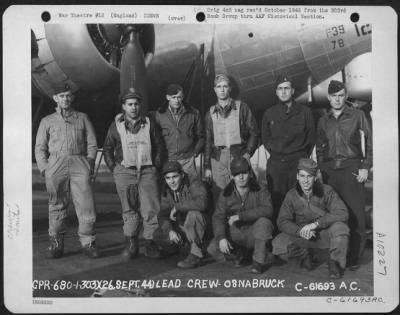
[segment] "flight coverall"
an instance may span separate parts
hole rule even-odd
[[[347,208],[336,192],[329,185],[324,185],[317,181],[314,184],[312,194],[308,199],[298,183],[287,194],[282,204],[277,221],[278,228],[282,233],[276,236],[272,242],[273,246],[273,254],[281,256],[285,260],[296,257],[300,259],[305,258],[306,252],[305,248],[329,248],[330,258],[339,263],[342,268],[346,268],[346,257],[348,245],[349,229],[347,225],[348,213]],[[318,222],[317,237],[307,240],[299,236],[299,232],[302,227],[313,222]]]
[[[148,118],[143,117],[137,120],[134,125],[127,120],[122,114],[118,114],[109,129],[103,148],[106,163],[113,174],[122,208],[123,226],[123,232],[125,236],[130,238],[138,236],[139,230],[140,216],[143,220],[143,238],[146,240],[152,240],[154,231],[158,228],[158,222],[157,218],[160,208],[160,198],[158,180],[158,169],[161,165],[162,155],[162,142],[161,137],[157,128],[153,121]],[[123,141],[126,136],[126,148]],[[124,134],[123,139],[120,133]]]
[[[72,109],[70,116],[64,118],[57,107],[57,112],[43,118],[40,124],[36,138],[35,155],[39,171],[45,174],[47,192],[49,193],[49,235],[54,236],[65,231],[64,223],[70,198],[72,199],[79,222],[78,234],[82,245],[85,246],[96,239],[94,225],[96,218],[96,214],[92,188],[90,181],[91,166],[88,159],[94,162],[96,156],[97,144],[94,129],[87,115]]]

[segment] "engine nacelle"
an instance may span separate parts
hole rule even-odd
[[[346,66],[344,71],[345,75],[345,80],[349,95],[350,98],[358,100],[367,101],[372,101],[372,53],[365,53],[355,58]]]
[[[311,103],[311,101],[316,104],[329,106],[327,95],[328,87],[331,80],[343,81],[343,76],[346,83],[349,98],[367,102],[371,102],[372,98],[371,58],[371,53],[365,53],[355,58],[344,68],[343,72],[339,72],[320,83],[312,88],[312,99],[310,96],[310,92],[302,93],[296,100],[301,103]]]
[[[35,86],[41,93],[50,97],[52,93],[52,84],[56,82],[64,82],[69,84],[73,90],[82,89],[88,91],[100,90],[108,85],[118,83],[120,79],[119,61],[123,48],[107,41],[108,30],[115,24],[108,24],[106,28],[99,24],[49,24],[42,26],[36,26],[32,31],[32,72],[32,80]],[[141,27],[140,39],[144,53],[145,64],[148,66],[154,53],[155,43],[154,26],[149,24]],[[115,25],[115,29],[121,26]]]

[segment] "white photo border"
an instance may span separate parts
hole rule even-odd
[[[53,313],[58,312],[153,312],[186,312],[190,309],[208,312],[275,312],[296,310],[298,312],[328,311],[387,312],[393,310],[399,303],[398,182],[398,106],[397,55],[397,14],[391,7],[371,7],[357,6],[349,11],[357,10],[363,22],[367,21],[373,25],[372,47],[373,105],[374,186],[373,193],[374,249],[374,296],[383,298],[383,302],[372,303],[348,302],[328,303],[326,297],[212,298],[138,298],[132,299],[106,298],[99,299],[87,298],[52,298],[52,304],[34,304],[32,294],[32,208],[31,109],[31,25],[43,23],[41,17],[42,11],[49,11],[53,18],[51,23],[99,23],[97,18],[61,19],[57,17],[56,11],[95,12],[100,9],[124,12],[131,10],[142,12],[146,10],[146,6],[86,6],[19,5],[10,7],[3,13],[3,94],[4,132],[3,143],[4,205],[3,209],[4,263],[4,298],[6,307],[13,312]],[[206,10],[207,5],[195,6],[153,6],[151,12],[159,11],[165,13],[155,23],[176,23],[167,20],[165,12],[169,12],[186,16],[185,24],[196,24],[195,13]],[[348,23],[349,13],[327,17],[323,23],[343,21]],[[384,234],[384,249],[378,247],[376,233]],[[383,276],[378,273],[378,267],[383,265],[387,267],[387,276]],[[105,19],[102,23],[123,23],[125,19],[117,20]],[[241,21],[217,21],[214,23],[250,23]],[[18,225],[9,217],[18,212]],[[307,21],[307,23],[320,23],[320,21]],[[138,18],[135,22],[140,23],[142,19]]]

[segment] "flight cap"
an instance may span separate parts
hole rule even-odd
[[[218,74],[215,76],[214,85],[216,85],[221,82],[224,81],[228,82],[229,86],[230,84],[230,80],[228,76],[224,74]]]
[[[68,83],[64,82],[58,82],[53,84],[53,95],[56,95],[64,92],[71,91],[73,91],[72,90]]]
[[[249,169],[250,167],[249,163],[247,159],[243,157],[240,157],[233,159],[232,163],[231,161],[230,169],[232,176],[235,176],[241,173],[249,173]]]
[[[177,161],[169,161],[164,164],[162,171],[163,176],[167,174],[167,173],[174,172],[180,172],[182,171],[182,167],[181,164]]]
[[[174,95],[175,95],[182,91],[183,93],[183,89],[181,85],[177,84],[170,84],[169,86],[168,84],[167,91],[167,95],[171,96]]]
[[[128,88],[128,89],[121,93],[120,96],[120,102],[121,104],[125,102],[128,99],[135,99],[142,100],[142,95],[133,88]]]
[[[275,84],[275,88],[277,88],[279,84],[286,82],[290,82],[291,84],[292,89],[294,86],[293,82],[290,77],[282,75],[279,75],[277,79],[276,80]]]
[[[345,88],[345,86],[343,82],[335,80],[331,80],[328,87],[328,94],[333,94],[338,92]]]
[[[313,160],[308,158],[301,158],[298,163],[298,165],[297,169],[299,170],[303,170],[309,173],[310,175],[315,176],[317,173],[318,167],[317,163]]]

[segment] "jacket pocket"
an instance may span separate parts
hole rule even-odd
[[[190,138],[192,138],[194,134],[193,129],[194,128],[190,128],[187,132],[187,136]]]
[[[50,135],[50,141],[55,143],[56,142],[60,140],[62,135],[61,134],[61,127],[57,126],[52,126],[49,131]]]
[[[295,216],[295,223],[299,225],[301,225],[305,223],[307,221],[305,216],[304,213],[296,213]]]
[[[168,136],[170,133],[169,129],[165,128],[162,128],[162,135],[164,136]]]
[[[55,137],[60,136],[61,131],[61,127],[57,126],[52,126],[50,129],[50,136],[54,136]]]
[[[62,130],[61,132],[61,127],[57,126],[52,126],[49,130],[50,137],[49,138],[49,151],[52,152],[56,152],[60,151],[62,145],[63,139]]]
[[[293,131],[295,134],[304,133],[304,131],[305,125],[303,121],[299,121],[301,122],[297,122],[293,123]]]
[[[83,128],[79,127],[75,127],[74,130],[75,137],[76,141],[76,145],[80,148],[80,147],[84,146],[85,142],[85,136],[86,130]]]

